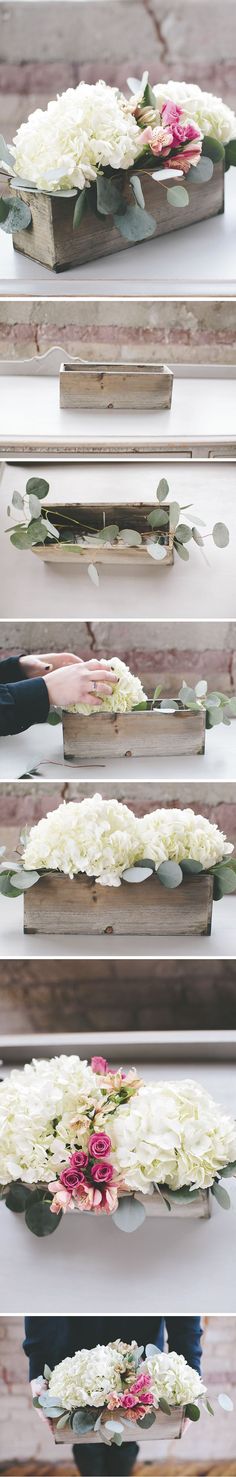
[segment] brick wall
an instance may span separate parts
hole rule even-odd
[[[43,974],[40,960],[12,960],[0,962],[0,1035],[54,1032],[158,1031],[165,1030],[236,1030],[236,960],[209,959],[205,964],[199,960],[147,960],[144,965],[142,960],[44,960]]]
[[[178,622],[178,629],[175,622],[156,623],[152,622],[42,622],[0,622],[0,655],[13,655],[26,651],[31,653],[50,650],[69,650],[81,657],[86,661],[95,656],[107,659],[115,654],[128,663],[132,671],[140,676],[147,694],[151,695],[160,678],[165,695],[178,692],[183,676],[190,684],[200,678],[206,678],[209,688],[220,689],[226,693],[235,692],[236,682],[236,624],[228,622],[194,622],[189,625],[185,622]]]
[[[141,354],[143,359],[153,361],[159,359],[170,363],[219,364],[231,364],[236,362],[236,300],[219,299],[157,300],[120,299],[114,302],[110,299],[91,301],[79,300],[79,304],[54,298],[44,301],[15,299],[0,302],[0,358],[14,361],[44,354],[58,343],[65,353],[92,359],[135,359]]]
[[[236,786],[233,782],[221,783],[211,783],[207,785],[207,796],[205,783],[181,783],[181,796],[180,786],[163,781],[161,785],[145,783],[139,786],[125,782],[124,785],[111,783],[99,784],[99,791],[106,799],[115,796],[118,800],[134,809],[135,813],[141,815],[160,805],[171,807],[175,805],[179,807],[191,806],[196,813],[202,812],[212,822],[216,822],[229,838],[236,845]],[[80,800],[95,793],[97,787],[92,783],[80,784],[72,782],[48,784],[30,781],[22,781],[20,785],[16,782],[2,783],[0,787],[0,826],[4,841],[7,828],[11,828],[11,845],[16,843],[19,828],[34,823],[49,811],[54,809],[64,800]]]
[[[66,6],[55,0],[42,5],[39,0],[9,0],[6,6],[3,0],[0,6],[1,41],[0,89],[2,94],[1,125],[10,140],[19,125],[36,106],[47,106],[48,99],[69,86],[76,86],[81,78],[91,82],[102,76],[111,83],[125,88],[128,74],[141,78],[143,67],[149,68],[150,80],[174,78],[197,82],[202,88],[218,93],[234,107],[235,101],[236,15],[234,0],[208,0],[159,0],[116,0],[94,0],[89,4],[67,0]],[[37,43],[40,34],[40,48]]]
[[[49,1460],[54,1457],[50,1434],[31,1406],[30,1394],[27,1383],[27,1364],[22,1350],[23,1322],[21,1318],[0,1318],[0,1383],[1,1459],[4,1464],[0,1469],[5,1472],[7,1461],[14,1458],[21,1460]],[[209,1397],[217,1403],[217,1394],[223,1389],[235,1399],[236,1318],[230,1317],[223,1318],[211,1317],[204,1321],[203,1374],[209,1390]],[[236,1457],[236,1437],[234,1416],[226,1416],[216,1403],[216,1412],[214,1422],[203,1415],[198,1427],[193,1426],[185,1439],[184,1452],[176,1449],[176,1443],[171,1443],[170,1453],[181,1466],[182,1460],[204,1459],[204,1464],[210,1458],[221,1461]],[[62,1449],[58,1454],[58,1473],[65,1458]]]

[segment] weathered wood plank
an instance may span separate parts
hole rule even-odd
[[[154,411],[159,408],[170,408],[172,397],[173,374],[166,365],[121,363],[105,364],[92,363],[88,365],[63,363],[60,370],[60,407],[67,409],[102,409]]]
[[[158,1410],[155,1423],[149,1429],[145,1429],[141,1434],[140,1427],[136,1423],[132,1421],[132,1434],[130,1424],[130,1434],[129,1439],[140,1442],[142,1438],[142,1445],[147,1441],[170,1440],[180,1438],[182,1434],[184,1418],[184,1411],[182,1407],[176,1408],[176,1406],[168,1417],[162,1411]],[[52,1422],[54,1433],[54,1439],[56,1444],[71,1444],[72,1436],[71,1427],[58,1430],[56,1424]],[[102,1444],[101,1438],[98,1432],[91,1432],[86,1435],[80,1435],[76,1432],[76,1444]],[[110,1418],[109,1412],[106,1419]]]
[[[98,218],[88,208],[78,230],[73,230],[74,199],[61,199],[38,192],[34,194],[19,188],[14,192],[24,201],[31,204],[32,220],[28,228],[13,235],[13,244],[16,249],[56,271],[65,270],[113,253],[129,249],[134,244],[122,238],[111,216]],[[167,200],[167,190],[149,175],[145,175],[145,206],[157,223],[151,239],[222,213],[224,209],[224,173],[222,160],[214,165],[212,179],[203,185],[197,185],[189,180],[188,187],[189,201],[184,211],[170,206]],[[130,182],[125,180],[124,197],[130,203]]]
[[[49,872],[24,894],[24,932],[38,934],[102,934],[150,936],[205,935],[211,932],[213,889],[213,879],[208,873],[193,877],[185,876],[181,885],[175,890],[165,889],[154,875],[141,884],[124,884],[117,888],[101,886],[83,874],[71,879],[62,874]]]
[[[112,714],[93,712],[89,717],[78,713],[63,712],[64,759],[89,759],[97,760],[107,758],[161,757],[176,755],[203,754],[205,746],[205,713],[200,710],[196,713],[183,709],[170,714],[156,708],[150,711],[120,714]]]
[[[143,538],[143,546],[131,547],[116,543],[109,546],[101,543],[95,546],[91,541],[91,545],[74,543],[74,547],[61,542],[44,545],[33,546],[33,553],[45,562],[66,563],[83,562],[87,564],[94,562],[107,565],[132,565],[143,564],[152,566],[152,561],[146,550],[145,541],[152,536],[147,523],[147,515],[157,506],[154,502],[150,505],[146,504],[105,505],[106,525],[118,522],[120,527],[131,527],[141,533]],[[67,515],[69,528],[71,513],[73,518],[72,533],[77,518],[81,528],[81,535],[86,526],[87,534],[103,527],[104,510],[102,506],[90,504],[86,507],[81,504],[66,504],[57,511],[55,505],[51,511],[49,506],[45,509],[50,519],[50,512],[57,527],[62,529],[62,514],[65,527]],[[161,567],[172,564],[174,559],[173,544],[173,534],[166,524],[166,538],[165,557],[161,562]],[[165,504],[166,511],[169,512],[169,505]],[[158,569],[158,563],[154,566]]]

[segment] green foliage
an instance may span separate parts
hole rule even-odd
[[[225,147],[219,140],[209,135],[203,137],[202,144],[202,153],[201,157],[206,157],[212,160],[213,164],[214,164],[225,158]]]
[[[87,203],[86,198],[86,190],[85,187],[77,197],[73,217],[73,229],[78,229],[81,223],[86,207]]]
[[[25,1215],[26,1225],[31,1232],[39,1238],[43,1238],[55,1232],[62,1218],[62,1214],[61,1210],[58,1214],[52,1214],[50,1209],[51,1199],[37,1198],[33,1196],[26,1208]]]
[[[112,1219],[119,1229],[126,1233],[131,1233],[138,1229],[144,1221],[146,1216],[145,1208],[140,1201],[135,1200],[133,1196],[129,1194],[128,1196],[124,1195],[120,1198],[117,1210],[113,1214]]]
[[[134,244],[138,242],[152,237],[156,229],[156,221],[145,209],[141,209],[137,204],[133,205],[128,205],[125,211],[118,211],[114,216],[114,223],[120,233],[125,239]]]
[[[138,175],[131,175],[130,178],[130,182],[137,205],[142,209],[146,208],[145,207],[145,202],[142,188],[140,179]]]
[[[182,870],[178,863],[171,861],[164,861],[159,866],[156,874],[158,879],[164,887],[171,889],[175,889],[182,883],[183,877]]]
[[[106,178],[105,175],[98,175],[96,184],[97,192],[97,208],[99,212],[104,215],[114,215],[123,207],[122,194],[120,189],[113,179]]]
[[[209,181],[213,174],[213,162],[208,155],[202,155],[197,165],[191,167],[188,173],[188,181],[194,184],[199,185],[203,184]]]
[[[187,189],[181,185],[175,185],[167,188],[167,200],[169,204],[173,207],[180,208],[186,208],[189,202],[189,197]]]
[[[31,223],[32,217],[30,207],[21,200],[16,197],[6,197],[2,196],[0,202],[0,225],[3,230],[10,234],[26,229]]]
[[[165,500],[168,495],[169,491],[169,485],[166,478],[161,478],[158,485],[156,492],[156,496],[157,500],[161,503]]]
[[[228,1193],[222,1185],[221,1185],[216,1179],[211,1187],[211,1191],[212,1195],[216,1198],[222,1208],[226,1210],[230,1209],[230,1198]]]
[[[198,1406],[193,1403],[188,1403],[185,1408],[185,1412],[186,1418],[193,1422],[197,1422],[200,1418],[200,1411]]]

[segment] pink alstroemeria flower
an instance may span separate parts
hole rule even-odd
[[[171,168],[180,170],[185,174],[187,174],[191,166],[196,166],[198,163],[201,156],[201,137],[185,144],[180,153],[170,157],[170,155],[166,161],[166,168]]]
[[[72,1195],[58,1182],[52,1182],[49,1186],[50,1193],[55,1194],[50,1209],[51,1213],[58,1214],[62,1211],[65,1214],[72,1202]]]

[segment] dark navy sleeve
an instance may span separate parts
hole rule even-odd
[[[21,680],[22,676],[22,669],[20,665],[20,657],[8,657],[8,658],[0,660],[0,683],[16,682]]]
[[[200,1317],[174,1317],[165,1319],[167,1331],[169,1351],[178,1353],[183,1355],[189,1365],[200,1373],[202,1352],[201,1343],[202,1332],[201,1321]]]
[[[50,705],[46,683],[42,677],[38,677],[9,682],[0,683],[0,736],[6,736],[22,732],[34,724],[47,721]],[[0,676],[2,679],[2,668],[5,664],[0,663]]]
[[[51,1370],[66,1357],[71,1356],[79,1345],[79,1341],[76,1337],[77,1327],[77,1318],[55,1317],[29,1316],[25,1317],[25,1337],[23,1343],[23,1349],[29,1360],[29,1381],[43,1375],[46,1362]],[[73,1338],[73,1324],[76,1324],[74,1339]]]

